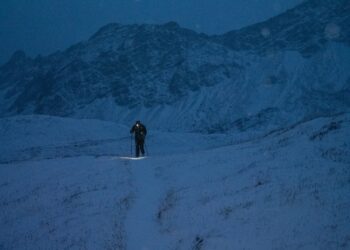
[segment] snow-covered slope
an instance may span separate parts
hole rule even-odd
[[[162,25],[131,25],[109,24],[102,28],[88,40],[75,45],[64,51],[55,53],[47,57],[27,58],[23,51],[15,53],[11,60],[0,68],[0,113],[2,117],[20,114],[40,114],[109,120],[127,125],[139,118],[152,127],[166,131],[198,131],[203,132],[260,130],[265,131],[286,126],[301,120],[350,110],[350,92],[349,1],[309,0],[291,10],[267,21],[219,36],[209,36],[185,29],[172,22]]]
[[[86,155],[94,157],[111,156],[122,156],[129,157],[133,149],[133,141],[129,132],[132,124],[128,127],[111,122],[88,119],[76,119],[37,115],[27,115],[0,119],[0,140],[7,143],[0,144],[0,163],[10,163],[31,160],[39,160],[55,158],[62,158]],[[148,127],[151,131],[148,136],[149,150],[152,154],[167,154],[177,152],[188,151],[192,152],[201,149],[231,143],[245,138],[236,137],[220,134],[215,134],[204,136],[192,133],[168,133],[155,131]],[[157,147],[153,146],[167,144],[167,148]],[[187,145],[186,140],[191,140],[193,143]]]
[[[350,245],[350,200],[349,196],[350,188],[350,117],[348,113],[299,123],[243,143],[229,143],[236,138],[218,135],[161,133],[150,130],[147,142],[149,157],[138,160],[130,158],[130,139],[127,128],[113,123],[89,120],[77,120],[44,116],[21,116],[0,120],[0,139],[9,145],[1,145],[0,184],[0,249],[7,249],[228,249],[348,249]]]
[[[213,37],[218,41],[235,50],[240,50],[249,51],[265,55],[277,50],[288,50],[299,51],[303,56],[308,57],[327,47],[328,43],[334,41],[350,45],[350,2],[347,0],[339,0],[335,1],[329,0],[307,0],[298,6],[266,21],[243,28],[239,30],[232,31],[225,34]]]

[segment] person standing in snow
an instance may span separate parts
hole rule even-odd
[[[147,132],[146,128],[140,121],[136,121],[136,122],[133,126],[130,131],[130,133],[135,135],[136,157],[139,157],[141,151],[143,157],[145,153],[144,146],[145,138],[147,134]]]

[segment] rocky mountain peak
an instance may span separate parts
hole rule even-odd
[[[178,29],[180,28],[179,24],[173,21],[171,21],[166,23],[162,26],[169,29]]]
[[[15,51],[9,60],[4,66],[5,67],[11,67],[21,65],[27,63],[30,59],[23,50],[19,50]]]
[[[118,31],[118,30],[123,26],[117,23],[110,23],[100,28],[96,33],[91,36],[89,40],[92,40],[97,38],[102,37],[102,38],[109,34],[111,34]]]

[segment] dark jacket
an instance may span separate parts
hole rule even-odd
[[[139,141],[143,141],[144,140],[146,135],[147,135],[147,131],[145,126],[144,125],[140,123],[137,123],[131,128],[130,133],[134,133],[135,135],[135,140]]]

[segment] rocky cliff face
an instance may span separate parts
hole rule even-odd
[[[113,120],[128,124],[136,119],[143,119],[149,126],[169,130],[184,130],[210,132],[221,132],[231,130],[245,131],[251,129],[273,129],[307,118],[349,111],[350,107],[350,92],[349,1],[341,0],[335,2],[310,0],[299,6],[265,22],[219,36],[209,36],[185,29],[172,22],[162,25],[128,25],[110,24],[103,27],[87,41],[75,45],[62,52],[58,52],[46,57],[29,58],[22,52],[16,52],[7,64],[0,67],[0,108],[1,116],[31,113]]]
[[[27,112],[44,113],[59,115],[72,115],[77,109],[101,98],[111,97],[116,105],[129,108],[137,106],[152,107],[162,104],[170,104],[179,100],[190,91],[196,91],[205,86],[211,86],[230,79],[230,74],[235,74],[241,70],[240,59],[234,53],[224,46],[215,43],[203,35],[180,28],[176,23],[168,23],[164,25],[139,25],[123,26],[116,24],[110,24],[102,28],[86,42],[75,45],[63,52],[59,52],[44,58],[29,59],[23,52],[16,52],[9,62],[0,69],[1,90],[6,90],[3,96],[7,107],[3,111],[11,114]]]

